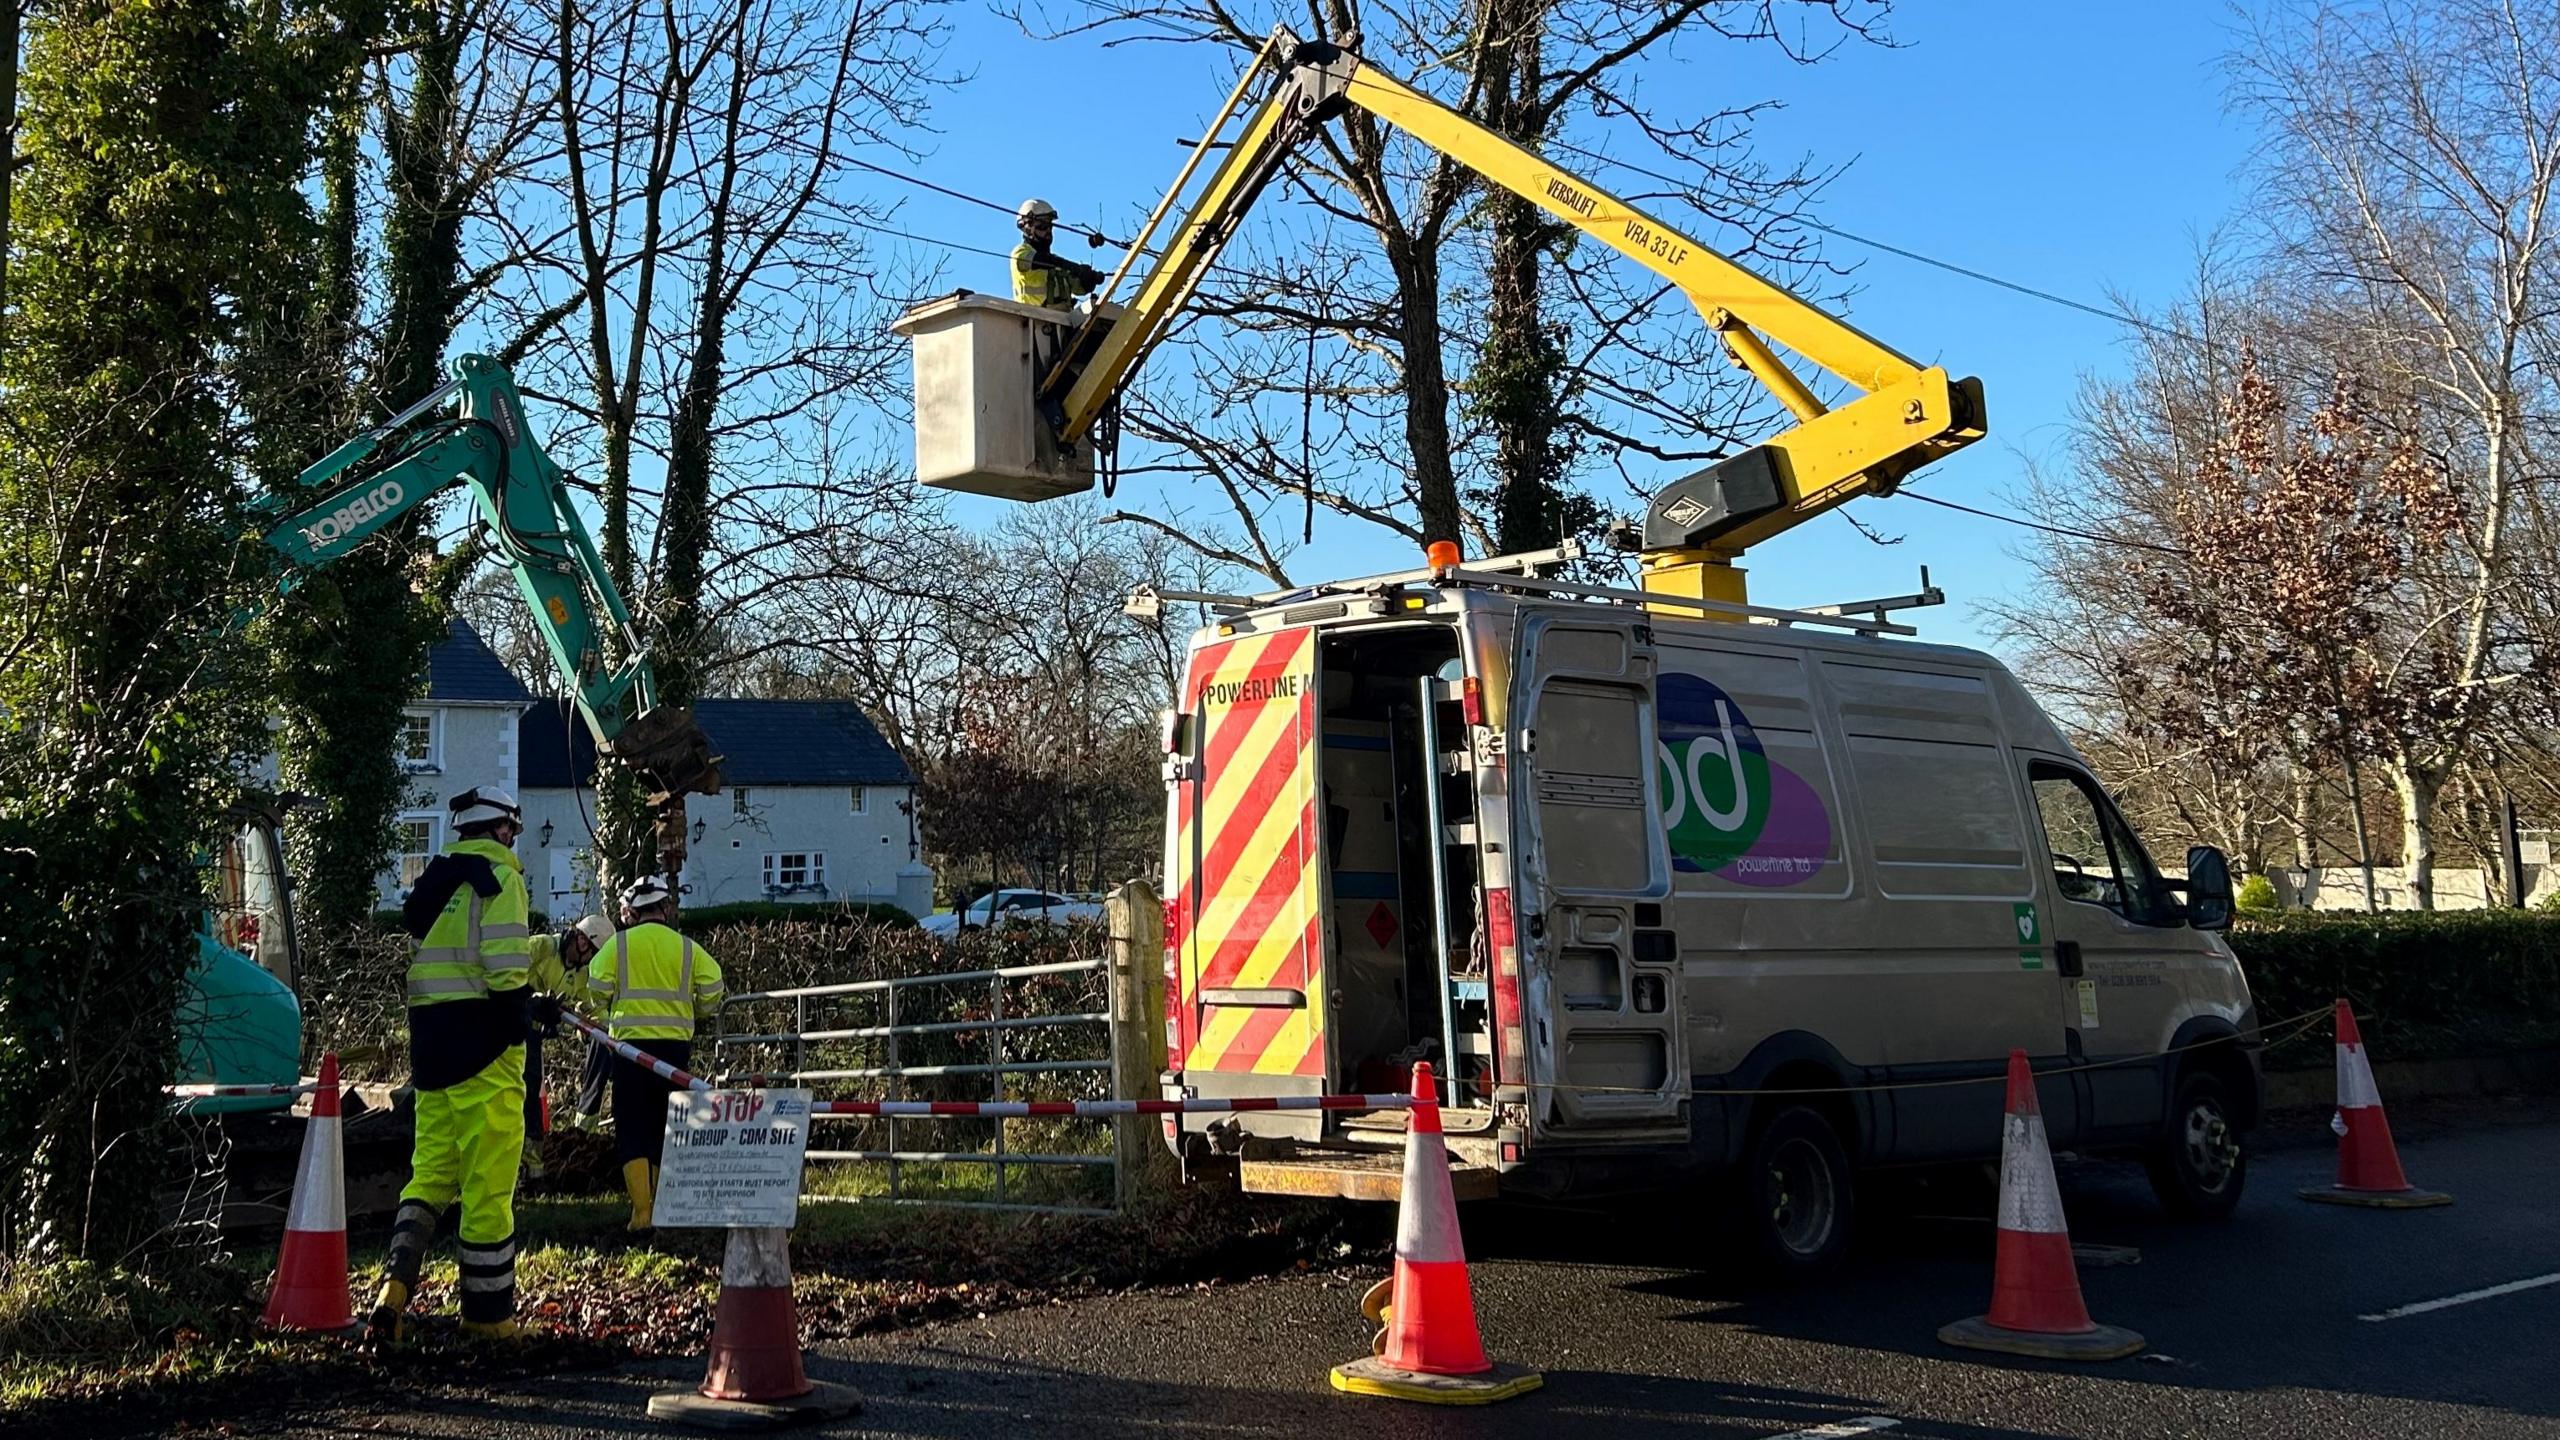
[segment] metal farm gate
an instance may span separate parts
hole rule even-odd
[[[1099,952],[1091,959],[733,994],[724,1005],[713,1068],[724,1075],[811,1088],[828,1099],[953,1101],[1114,1099],[1115,1029],[1111,1022],[1109,961]],[[1113,1127],[1099,1120],[909,1119],[821,1115],[807,1155],[806,1199],[821,1201],[866,1201],[1068,1213],[1108,1213],[1119,1190]]]

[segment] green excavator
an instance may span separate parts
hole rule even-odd
[[[276,558],[280,591],[348,554],[403,515],[456,486],[468,486],[496,560],[509,569],[572,699],[603,755],[629,765],[650,795],[659,865],[668,874],[682,870],[686,847],[684,797],[720,791],[718,758],[687,709],[662,703],[646,650],[573,499],[566,477],[534,436],[511,372],[495,358],[473,354],[454,360],[451,380],[382,425],[348,441],[300,473],[295,491],[268,497],[259,507],[272,520],[261,536]],[[281,1114],[293,1103],[289,1094],[224,1093],[294,1085],[300,1074],[302,1024],[291,900],[279,837],[282,806],[244,805],[214,864],[214,884],[191,989],[181,1013],[181,1092],[187,1111],[199,1115]]]

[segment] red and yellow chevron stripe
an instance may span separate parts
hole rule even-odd
[[[1323,1077],[1326,1071],[1322,976],[1321,833],[1314,631],[1286,630],[1216,643],[1193,653],[1183,693],[1200,735],[1197,777],[1179,788],[1171,861],[1180,925],[1181,972],[1186,1070]],[[1202,1004],[1204,991],[1298,992],[1302,1004]]]

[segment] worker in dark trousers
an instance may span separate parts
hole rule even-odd
[[[600,916],[585,916],[556,934],[535,934],[528,939],[531,983],[536,992],[573,1003],[584,1003],[587,971],[594,955],[615,933],[614,925]],[[524,1175],[538,1180],[544,1173],[540,1147],[551,1125],[543,1089],[543,1039],[557,1034],[556,1027],[535,1025],[528,1029],[525,1068],[526,1077]]]
[[[673,928],[678,904],[675,882],[651,875],[634,882],[625,893],[627,925],[590,963],[587,988],[611,1035],[682,1070],[691,1067],[694,1039],[701,1022],[715,1021],[725,991],[721,968],[714,957]],[[617,1057],[611,1082],[616,1151],[632,1206],[629,1230],[650,1231],[671,1081],[626,1058]]]

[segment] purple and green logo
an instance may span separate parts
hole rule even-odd
[[[1689,673],[1664,674],[1658,686],[1657,798],[1676,870],[1716,874],[1740,884],[1777,889],[1794,885],[1816,874],[1831,854],[1832,827],[1826,804],[1810,784],[1770,757],[1741,707],[1714,683]]]

